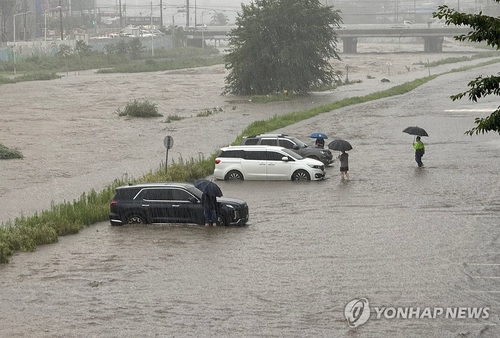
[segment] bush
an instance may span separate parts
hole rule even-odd
[[[16,150],[10,149],[0,143],[0,159],[6,159],[23,158],[23,157],[22,153]]]
[[[173,121],[178,121],[183,119],[185,118],[176,114],[174,115],[168,115],[168,116],[165,122],[167,123],[171,123]]]
[[[135,102],[127,104],[123,112],[118,109],[118,115],[121,116],[142,117],[147,118],[156,117],[163,116],[158,113],[158,109],[156,104],[150,103],[147,99],[140,103],[137,99],[133,101]]]

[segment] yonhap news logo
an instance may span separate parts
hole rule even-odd
[[[346,306],[344,310],[344,316],[347,321],[349,326],[354,328],[367,322],[370,316],[370,312],[369,303],[366,298],[358,298],[360,299],[355,299],[349,302]]]
[[[385,319],[389,320],[396,319],[488,319],[490,315],[490,307],[394,307],[391,306],[387,307],[373,307],[373,311],[375,315],[375,319]],[[344,309],[344,317],[349,327],[355,328],[367,322],[371,316],[371,310],[368,299],[364,298],[356,298],[347,303]]]

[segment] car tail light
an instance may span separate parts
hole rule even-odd
[[[119,203],[115,200],[112,200],[110,203],[110,207],[111,207],[118,204]]]
[[[222,161],[218,158],[215,159],[215,164],[218,164]]]

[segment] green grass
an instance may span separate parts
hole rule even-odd
[[[196,117],[207,117],[215,114],[219,112],[222,112],[222,108],[217,108],[215,107],[210,110],[211,109],[207,109],[201,112],[197,113]]]
[[[152,72],[172,70],[209,66],[223,63],[223,59],[222,56],[214,56],[216,57],[204,58],[199,57],[195,58],[171,60],[154,61],[150,61],[142,63],[124,64],[115,66],[111,68],[99,69],[97,73],[127,73],[148,72]]]
[[[53,72],[47,72],[41,71],[43,72],[32,72],[24,74],[18,76],[8,77],[4,76],[0,76],[0,84],[11,84],[20,82],[33,81],[41,81],[57,79],[61,78],[62,77]]]
[[[490,52],[483,52],[475,54],[471,56],[452,57],[432,62],[420,62],[416,64],[418,65],[422,65],[428,67],[434,67],[447,64],[454,63],[470,61],[478,59],[495,57],[499,57],[500,56],[500,52],[492,51]]]
[[[158,111],[157,104],[151,103],[147,100],[139,101],[135,99],[132,103],[128,103],[122,112],[119,108],[117,111],[119,116],[126,116],[135,117],[150,118],[163,116]]]
[[[176,114],[174,115],[168,115],[166,121],[165,119],[165,123],[170,123],[174,121],[178,121],[184,119],[185,117],[180,116]]]
[[[8,263],[11,255],[18,251],[34,251],[38,245],[48,244],[57,242],[59,236],[76,233],[84,227],[102,221],[106,221],[109,216],[109,203],[117,186],[142,182],[175,181],[191,182],[199,178],[205,177],[213,173],[215,153],[208,158],[200,157],[196,159],[192,158],[185,160],[181,158],[167,167],[163,164],[157,171],[151,171],[139,179],[130,178],[126,177],[115,181],[100,192],[92,191],[86,194],[82,194],[78,200],[52,205],[50,209],[29,217],[24,216],[1,224],[0,231],[0,263]],[[266,133],[339,108],[398,95],[406,93],[444,74],[440,74],[419,79],[379,92],[360,97],[348,98],[302,111],[294,112],[281,116],[274,116],[266,120],[256,121],[249,125],[236,139],[232,144],[239,144],[243,135]],[[460,71],[495,63],[500,61],[498,59],[474,66],[458,68],[447,73]]]
[[[23,158],[23,156],[21,152],[17,150],[13,149],[11,149],[0,143],[0,159],[16,159]]]

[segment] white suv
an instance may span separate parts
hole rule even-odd
[[[325,166],[321,161],[309,158],[304,158],[289,149],[277,146],[232,146],[223,148],[215,160],[214,178],[222,180],[322,180],[325,176]]]

